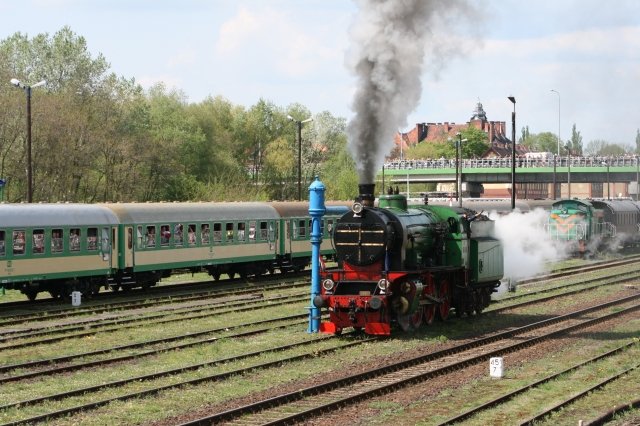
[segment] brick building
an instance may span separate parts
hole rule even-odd
[[[498,157],[506,157],[511,155],[511,141],[506,135],[507,128],[505,121],[489,121],[483,108],[482,104],[478,102],[475,110],[469,121],[461,124],[457,124],[453,122],[433,123],[417,123],[413,129],[405,133],[399,133],[395,135],[394,141],[396,148],[393,153],[406,150],[406,149],[419,143],[441,141],[445,140],[449,138],[454,139],[457,133],[469,127],[473,127],[486,133],[490,142],[490,149],[481,157],[485,158]],[[516,144],[516,154],[521,155],[527,152],[526,148]]]

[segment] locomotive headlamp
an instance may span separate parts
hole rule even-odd
[[[322,285],[325,291],[332,291],[335,285],[334,281],[330,279],[325,279],[322,283]]]
[[[386,291],[388,287],[389,283],[387,279],[383,278],[379,280],[377,285],[380,290],[382,291]]]
[[[357,215],[361,214],[363,210],[363,204],[359,202],[355,202],[352,206],[352,211]]]

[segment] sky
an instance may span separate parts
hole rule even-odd
[[[190,102],[199,102],[210,96],[221,96],[248,109],[262,98],[282,108],[298,102],[315,114],[325,111],[351,120],[355,81],[346,59],[353,47],[350,32],[360,3],[346,0],[21,0],[0,0],[0,40],[19,32],[32,37],[44,32],[52,35],[66,25],[85,39],[93,58],[101,53],[111,65],[110,72],[135,80],[145,88],[159,82],[182,91]],[[420,122],[467,122],[480,101],[490,121],[505,121],[509,130],[514,106],[506,97],[516,97],[516,132],[526,125],[532,133],[551,132],[569,140],[573,124],[582,135],[584,147],[593,139],[633,146],[640,123],[640,1],[634,0],[479,0],[469,3],[469,13],[459,12],[434,24],[427,41],[420,102],[404,123],[398,123],[399,130],[408,131]]]

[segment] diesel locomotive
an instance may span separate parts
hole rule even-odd
[[[630,246],[637,245],[640,241],[640,202],[626,199],[605,200],[601,199],[582,200],[578,199],[564,199],[554,203],[549,213],[546,229],[551,238],[562,244],[568,253],[581,255],[592,254],[600,250],[611,251]]]
[[[314,299],[314,306],[329,312],[328,320],[320,324],[320,332],[338,334],[350,327],[374,335],[389,335],[394,324],[405,330],[419,328],[423,323],[430,324],[436,317],[445,320],[453,310],[456,315],[480,313],[489,304],[491,295],[500,284],[504,269],[502,245],[493,235],[494,222],[484,215],[466,208],[428,205],[408,205],[405,196],[391,190],[379,197],[378,206],[374,207],[374,185],[360,185],[360,196],[351,209],[336,221],[332,235],[337,267],[321,271],[321,293]]]

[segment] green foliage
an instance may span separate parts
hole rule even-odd
[[[535,152],[546,152],[557,153],[557,148],[558,140],[557,135],[550,132],[543,132],[538,134],[531,134],[527,133],[527,137],[523,143],[530,151]],[[561,146],[561,154],[563,152]]]
[[[633,152],[633,148],[627,146],[627,147],[616,144],[612,144],[606,141],[602,140],[593,140],[588,143],[584,151],[586,155],[601,156],[616,156],[620,155],[629,154]]]
[[[325,198],[329,200],[353,200],[358,194],[358,177],[354,161],[347,149],[345,140],[336,153],[329,158],[323,166],[320,174],[320,178],[324,183],[326,187]]]
[[[583,150],[582,141],[582,137],[580,133],[576,128],[576,124],[574,122],[572,129],[572,135],[571,139],[567,141],[566,145],[564,147],[566,151],[572,155],[582,155]]]
[[[474,158],[481,157],[489,148],[488,135],[483,131],[474,127],[469,126],[461,131],[459,136],[451,138],[445,135],[440,140],[430,141],[424,141],[416,145],[409,148],[406,153],[405,158],[410,159],[421,159],[456,158],[456,138],[463,139],[461,154],[462,158]]]

